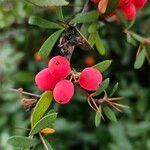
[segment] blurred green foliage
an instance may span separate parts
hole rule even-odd
[[[116,112],[118,119],[118,123],[112,123],[106,120],[101,122],[100,126],[96,128],[94,124],[94,113],[88,105],[84,97],[80,94],[76,94],[72,102],[64,106],[56,106],[59,112],[59,114],[54,126],[56,133],[49,137],[50,140],[55,148],[59,150],[74,149],[79,149],[88,150],[92,149],[113,150],[150,150],[150,105],[149,101],[150,97],[150,70],[147,62],[145,62],[143,67],[139,70],[134,70],[134,62],[137,48],[127,43],[125,34],[121,33],[109,26],[102,24],[100,28],[101,37],[107,50],[106,56],[99,56],[97,51],[87,52],[76,50],[72,59],[72,65],[79,70],[87,66],[83,61],[87,56],[92,55],[97,63],[105,59],[109,59],[113,60],[110,70],[105,73],[105,78],[110,76],[111,89],[118,80],[119,84],[119,90],[115,96],[123,96],[126,98],[121,102],[128,105],[131,108],[126,110],[121,114]],[[7,144],[7,139],[12,135],[26,135],[26,130],[18,128],[28,128],[29,124],[29,114],[25,112],[19,101],[20,101],[19,95],[10,91],[9,88],[18,88],[22,87],[25,91],[29,91],[35,93],[40,93],[34,85],[34,75],[41,69],[45,67],[48,60],[36,61],[34,55],[40,48],[41,45],[52,32],[52,31],[28,25],[27,23],[28,19],[31,15],[39,16],[52,21],[56,20],[56,14],[49,8],[39,8],[25,1],[11,0],[1,0],[0,3],[0,149],[5,150],[10,150],[14,148]],[[148,37],[150,34],[150,20],[149,16],[150,12],[150,3],[146,8],[139,12],[137,19],[132,29],[136,32]],[[73,12],[73,7],[64,7],[65,16],[70,16]],[[52,51],[52,56],[59,53],[56,48]],[[79,0],[70,2],[78,4],[82,2]],[[120,26],[118,22],[112,22],[116,27]],[[81,7],[75,7],[75,12],[79,11]],[[42,149],[41,147],[37,147],[37,149]]]

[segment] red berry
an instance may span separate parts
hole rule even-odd
[[[127,6],[121,7],[121,9],[123,12],[127,20],[131,20],[135,18],[136,16],[136,9],[133,3],[128,4]]]
[[[99,3],[100,0],[89,0],[94,3]]]
[[[36,75],[35,80],[35,82],[37,86],[40,90],[46,91],[49,90],[53,90],[54,86],[55,88],[56,83],[60,81],[60,80],[57,79],[52,76],[48,68],[42,70]]]
[[[69,102],[73,96],[74,94],[74,87],[73,83],[69,80],[63,80],[59,82],[58,82],[55,87],[53,92],[53,96],[56,102],[60,103],[61,104],[65,104]]]
[[[147,2],[147,0],[132,0],[132,1],[137,9],[140,9],[144,7]]]
[[[131,4],[131,0],[120,0],[119,2],[119,6],[122,7],[127,6],[130,2]]]
[[[85,68],[81,73],[79,77],[79,83],[81,87],[87,90],[92,91],[96,91],[99,87],[100,83],[101,85],[102,79],[102,75],[98,70],[91,67],[87,68]]]
[[[54,57],[49,61],[48,66],[51,74],[55,77],[60,79],[64,79],[65,78],[70,74],[71,70],[70,63],[65,57],[60,56],[56,56]]]

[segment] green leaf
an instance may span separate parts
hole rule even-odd
[[[119,9],[116,10],[118,16],[119,16],[120,21],[127,29],[128,25],[128,22],[124,15],[124,13]]]
[[[109,84],[110,80],[109,78],[108,78],[104,80],[101,84],[98,90],[92,94],[94,97],[98,96],[99,95],[105,90],[106,90]]]
[[[108,117],[107,118],[113,122],[117,122],[117,119],[114,112],[108,107],[103,107],[104,114]]]
[[[68,5],[69,3],[65,0],[26,0],[34,4],[42,7],[45,6],[59,6]]]
[[[31,130],[30,135],[33,135],[41,131],[42,129],[47,128],[52,128],[53,124],[56,119],[57,115],[57,113],[52,113],[50,114],[45,116],[34,125]]]
[[[95,115],[95,125],[97,128],[100,124],[101,120],[101,116],[99,112],[97,111]],[[99,107],[100,113],[101,111],[101,104]]]
[[[93,67],[97,69],[102,72],[103,72],[109,68],[112,62],[111,60],[106,60],[102,62],[97,64],[94,66]]]
[[[145,48],[144,46],[142,50],[136,58],[136,60],[134,64],[134,68],[136,69],[140,69],[142,66],[145,60],[146,55],[146,51]]]
[[[56,8],[56,12],[57,16],[60,21],[64,21],[64,18],[62,8],[63,7],[59,6],[57,7]]]
[[[31,116],[31,126],[33,127],[41,118],[45,113],[49,107],[52,101],[53,95],[52,97],[52,92],[50,91],[46,92],[44,92],[36,105]]]
[[[39,55],[43,58],[46,58],[49,54],[53,48],[59,37],[64,30],[64,29],[60,30],[59,30],[53,33],[44,43],[41,47],[39,51]]]
[[[89,27],[88,30],[89,33],[97,33],[99,31],[97,31],[99,28],[99,23],[97,22],[92,23]]]
[[[102,41],[98,33],[94,36],[96,36],[95,39],[96,40],[95,43],[97,49],[100,55],[104,55],[106,52],[106,50]]]
[[[69,24],[82,23],[88,23],[93,22],[98,19],[99,15],[100,14],[96,11],[92,11],[85,13],[81,13],[77,15],[76,16],[75,18],[71,20]]]
[[[135,33],[132,33],[131,35],[133,38],[141,43],[144,43],[145,41],[145,39],[139,35]]]
[[[20,136],[12,136],[12,137],[8,139],[8,143],[12,145],[12,146],[25,148],[29,148],[38,144],[39,142],[39,140],[31,138]]]
[[[62,29],[63,27],[56,23],[52,22],[49,21],[39,17],[33,16],[32,15],[29,19],[28,23],[32,25],[35,25],[43,28],[54,29]]]
[[[94,33],[93,33],[89,35],[88,40],[91,46],[94,46],[95,44],[95,40],[96,42],[95,37],[96,37]]]
[[[119,85],[118,81],[114,86],[112,91],[109,97],[113,96],[113,95],[117,90]]]
[[[127,42],[133,45],[134,47],[136,45],[136,41],[135,40],[131,35],[127,33]]]

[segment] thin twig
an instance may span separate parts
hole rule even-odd
[[[17,89],[11,88],[8,89],[13,92],[18,92],[16,93],[27,95],[39,98],[42,96],[35,94],[23,91],[23,89],[21,88]]]
[[[40,132],[39,134],[40,138],[45,148],[45,150],[49,150],[50,149],[46,146],[48,145],[46,144],[44,139],[42,135],[41,134]]]

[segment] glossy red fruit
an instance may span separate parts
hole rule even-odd
[[[85,68],[81,73],[79,77],[79,85],[83,88],[90,91],[96,91],[99,87],[100,83],[101,85],[102,79],[102,75],[97,69],[90,67],[89,68]]]
[[[127,6],[121,7],[121,11],[122,10],[124,14],[126,19],[129,20],[133,20],[136,16],[136,9],[133,3],[128,4]]]
[[[69,80],[63,80],[59,82],[58,82],[55,87],[53,91],[53,95],[54,99],[57,103],[64,104],[68,103],[70,101],[74,94],[74,87],[73,83]]]
[[[36,75],[35,80],[35,82],[38,88],[43,91],[52,90],[53,90],[57,82],[61,81],[57,79],[52,76],[48,68],[47,68],[42,70]]]
[[[94,3],[99,3],[100,0],[89,0]]]
[[[148,1],[149,0],[132,0],[132,1],[134,4],[137,10],[138,9],[139,9],[143,8]]]
[[[48,69],[49,67],[50,72],[55,78],[64,79],[70,74],[71,70],[70,63],[65,57],[60,56],[56,56],[54,57],[50,60],[48,64]]]
[[[132,0],[120,0],[119,2],[119,6],[122,7],[126,6],[130,3],[131,3]]]

